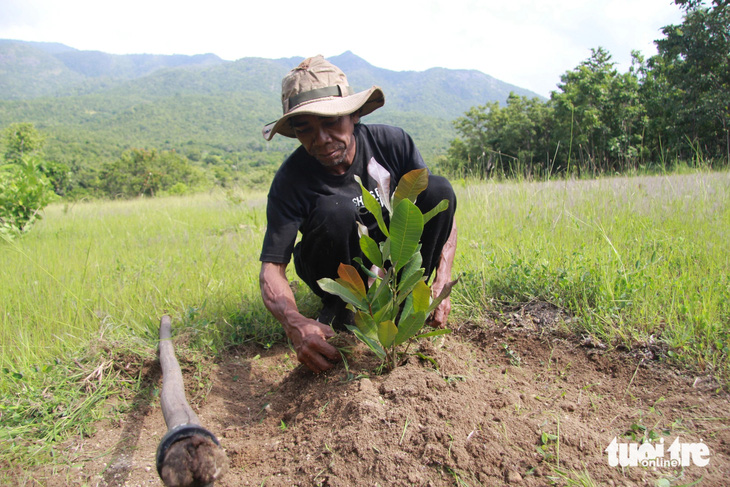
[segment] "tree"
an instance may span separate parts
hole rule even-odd
[[[642,128],[645,118],[639,98],[639,84],[638,75],[633,69],[624,74],[619,74],[615,68],[608,51],[600,47],[592,50],[592,55],[575,69],[561,76],[560,92],[554,92],[552,98],[555,108],[555,116],[559,139],[564,150],[568,149],[568,163],[576,163],[577,169],[595,172],[621,171],[636,164],[640,153]],[[636,62],[638,54],[634,53]]]
[[[550,107],[537,98],[530,99],[511,93],[508,98],[504,107],[495,102],[472,108],[453,123],[460,136],[452,141],[444,167],[452,172],[476,175],[481,177],[488,176],[495,170],[501,175],[508,175],[541,173],[548,168],[552,146],[551,135],[552,119]]]
[[[137,149],[132,149],[122,154],[121,158],[114,162],[105,164],[99,176],[101,189],[107,196],[128,198],[140,196],[154,196],[173,187],[177,183],[176,192],[180,189],[179,182],[189,187],[202,183],[203,178],[201,172],[190,165],[186,159],[175,152]]]
[[[40,153],[46,139],[37,131],[32,123],[14,123],[7,127],[3,133],[2,138],[3,145],[5,146],[4,155],[5,161],[9,163],[19,163],[23,155],[30,155],[36,153]]]
[[[695,157],[699,154],[712,158],[722,157],[730,161],[730,50],[730,7],[726,0],[713,0],[710,7],[698,0],[674,0],[686,11],[681,25],[669,25],[663,28],[664,39],[656,41],[658,54],[650,59],[648,63],[654,77],[651,86],[651,94],[656,97],[650,108],[650,116],[661,119],[662,125],[656,128],[655,137],[666,136],[665,142],[675,150],[679,157]]]
[[[39,153],[42,146],[43,138],[35,129],[32,124],[14,124],[5,129],[2,135],[2,140],[5,146],[4,155],[4,161],[0,163],[0,234],[11,237],[24,232],[28,230],[34,221],[41,218],[40,213],[53,198],[50,182],[40,169],[44,162]]]

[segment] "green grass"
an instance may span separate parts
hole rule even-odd
[[[660,341],[670,346],[669,355],[691,367],[697,367],[727,380],[730,376],[728,365],[730,314],[730,257],[727,244],[730,239],[730,174],[724,173],[697,172],[684,175],[602,179],[586,181],[557,181],[542,183],[465,184],[460,190],[460,237],[457,269],[465,274],[462,285],[455,288],[456,312],[466,317],[498,302],[515,303],[537,299],[552,302],[576,315],[571,326],[579,333],[590,334],[610,344],[630,346]]]
[[[258,287],[259,255],[265,224],[265,194],[245,192],[236,194],[213,193],[183,197],[52,205],[28,234],[12,242],[0,242],[0,427],[0,465],[25,465],[47,461],[57,441],[71,434],[89,434],[95,419],[123,410],[123,401],[110,407],[108,396],[131,396],[142,387],[140,363],[154,360],[159,320],[164,313],[172,315],[175,333],[187,337],[187,347],[213,357],[226,346],[252,340],[267,345],[283,339],[281,329],[262,305]],[[454,271],[463,277],[454,289],[452,321],[471,319],[510,305],[536,299],[555,303],[575,316],[568,326],[576,333],[592,336],[610,345],[667,344],[667,360],[717,376],[726,384],[730,378],[728,331],[730,320],[730,252],[730,173],[695,172],[681,175],[535,183],[454,182],[458,197],[459,243]],[[313,313],[318,301],[304,289],[296,291],[305,312]]]

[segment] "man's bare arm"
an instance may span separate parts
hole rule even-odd
[[[339,352],[325,340],[334,336],[334,331],[328,326],[303,316],[299,311],[292,291],[286,276],[286,264],[263,262],[261,268],[259,280],[263,302],[267,308],[282,325],[286,334],[292,342],[299,361],[304,364],[313,371],[318,373],[327,370],[333,366],[332,362],[340,358]]]

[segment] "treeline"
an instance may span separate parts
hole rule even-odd
[[[441,168],[454,174],[487,177],[495,175],[541,177],[564,173],[576,175],[625,172],[640,169],[666,168],[678,161],[716,166],[727,165],[730,158],[730,9],[726,0],[715,0],[708,6],[697,0],[674,0],[684,11],[682,24],[663,27],[664,38],[656,41],[658,54],[648,59],[634,51],[632,66],[626,73],[618,73],[608,51],[602,48],[594,49],[590,58],[562,76],[558,88],[547,102],[515,95],[509,97],[505,106],[490,103],[472,108],[454,122],[458,135],[452,142]]]

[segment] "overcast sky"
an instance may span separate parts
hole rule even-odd
[[[648,57],[656,53],[653,41],[662,37],[661,27],[681,21],[681,10],[670,0],[392,0],[346,1],[209,0],[192,2],[187,0],[0,0],[0,38],[63,43],[74,48],[112,53],[197,54],[213,52],[227,61],[248,57],[277,58],[321,54],[327,57],[351,51],[375,66],[393,70],[423,70],[433,67],[479,70],[496,78],[546,96],[555,89],[561,75],[589,57],[591,48],[602,46],[608,50],[622,73],[629,67],[631,50],[638,50]]]

